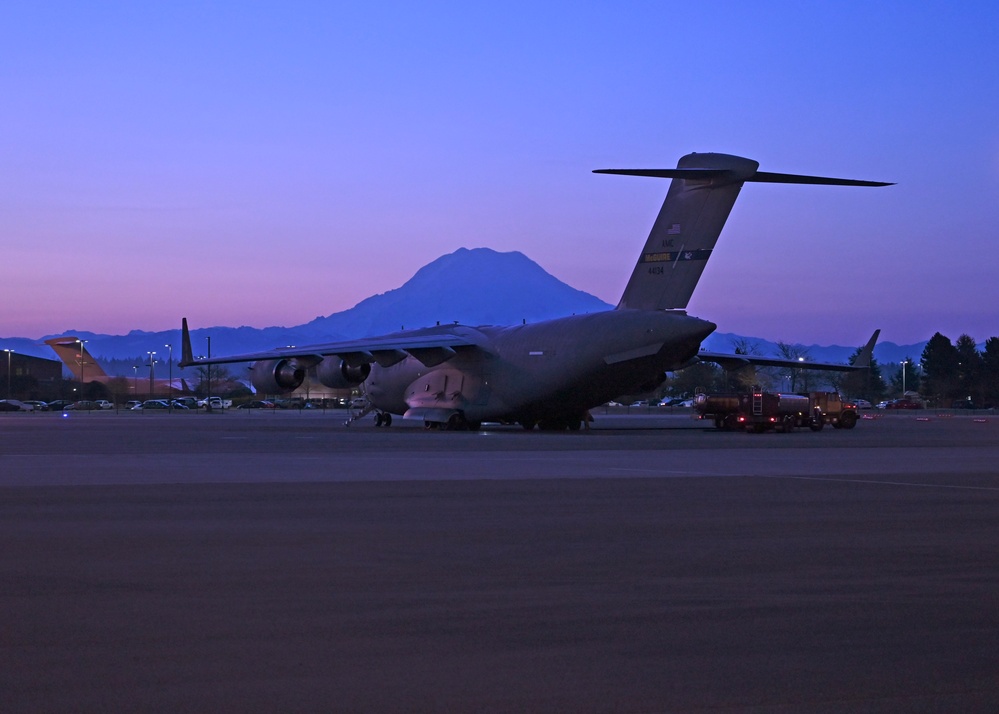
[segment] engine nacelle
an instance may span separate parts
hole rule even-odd
[[[258,393],[271,394],[282,394],[291,392],[298,388],[304,381],[307,371],[293,359],[276,359],[255,362],[250,367],[251,381]]]
[[[349,389],[363,383],[371,373],[371,365],[367,363],[356,366],[352,366],[341,360],[326,358],[316,368],[316,378],[324,385],[333,389]]]

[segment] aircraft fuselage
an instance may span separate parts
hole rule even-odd
[[[551,423],[577,422],[585,411],[624,393],[648,390],[663,382],[664,372],[681,367],[696,355],[701,341],[715,329],[715,324],[675,311],[618,310],[556,319],[535,324],[504,327],[478,327],[446,326],[448,334],[461,334],[474,345],[456,348],[454,356],[439,364],[429,367],[411,356],[389,367],[373,365],[365,387],[370,402],[380,410],[430,422],[447,422],[447,416],[457,411],[470,423],[492,420]]]

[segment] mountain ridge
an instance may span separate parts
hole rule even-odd
[[[452,322],[474,326],[516,324],[613,309],[610,304],[561,282],[519,251],[500,252],[487,248],[460,248],[425,265],[400,287],[361,300],[354,307],[290,327],[272,326],[263,328],[216,326],[191,330],[195,354],[208,354],[208,337],[213,341],[212,352],[215,356],[264,350],[284,345],[322,343],[370,336]],[[166,344],[174,345],[174,360],[180,358],[180,330],[150,331],[134,329],[123,335],[109,335],[83,331],[68,331],[34,340],[27,338],[3,338],[3,347],[19,353],[52,359],[55,355],[43,340],[70,335],[87,341],[87,349],[99,360],[146,360],[149,352],[157,352],[157,359],[164,360],[168,354]],[[713,333],[702,344],[706,350],[732,352],[735,344],[755,344],[762,355],[777,356],[776,342],[728,333]],[[926,341],[912,345],[898,345],[889,341],[877,344],[874,357],[882,364],[897,363],[906,358],[919,359]],[[846,362],[858,346],[801,345],[815,361]]]

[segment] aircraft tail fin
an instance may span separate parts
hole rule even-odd
[[[193,351],[187,319],[185,316],[182,320],[182,349],[181,360],[178,365],[183,368],[194,363]]]
[[[758,171],[758,162],[740,157],[715,153],[693,153],[680,158],[676,169],[602,169],[593,172],[672,179],[667,195],[617,309],[637,309],[652,310],[685,309],[743,184],[747,182],[788,183],[854,186],[884,186],[888,183],[762,172]]]
[[[85,342],[71,335],[44,340],[54,351],[70,372],[75,380],[80,381],[87,379],[91,381],[98,378],[104,378],[108,376],[103,369],[85,347]]]
[[[880,329],[877,329],[865,346],[861,349],[853,363],[854,368],[869,368],[871,363],[874,348],[880,333]]]

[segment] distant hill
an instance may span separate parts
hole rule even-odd
[[[470,249],[462,248],[426,265],[401,287],[363,300],[352,308],[293,327],[215,327],[192,329],[192,343],[196,355],[207,353],[207,337],[211,338],[213,355],[231,354],[263,350],[285,345],[318,343],[362,337],[456,321],[467,325],[504,324],[540,321],[568,315],[607,310],[613,307],[589,294],[566,285],[519,252],[499,252],[485,248]],[[165,344],[175,345],[175,359],[180,357],[180,329],[157,332],[134,330],[125,335],[106,335],[83,331],[71,331],[34,340],[18,338],[0,340],[2,346],[23,353],[51,359],[55,357],[49,347],[41,343],[45,339],[71,334],[87,341],[87,349],[98,359],[137,361],[153,350],[162,361],[166,356]]]
[[[207,353],[207,337],[211,337],[213,355],[258,351],[285,345],[318,343],[369,336],[451,322],[473,325],[532,323],[564,316],[609,310],[614,306],[558,280],[520,252],[498,252],[487,248],[461,249],[430,262],[399,288],[367,298],[351,308],[292,327],[212,327],[191,330],[195,355]],[[99,359],[139,363],[153,350],[161,362],[167,358],[166,344],[174,344],[175,359],[179,359],[180,329],[157,332],[134,330],[125,335],[106,335],[83,331],[66,331],[87,341],[87,349]],[[705,340],[704,349],[726,352],[737,342],[746,341],[756,344],[761,355],[776,356],[777,348],[775,342],[718,332]],[[878,344],[874,355],[881,364],[899,363],[907,357],[918,359],[926,343],[902,346],[887,342]],[[0,340],[0,347],[50,359],[56,357],[42,340],[62,335],[50,335],[39,339],[13,338]],[[858,346],[807,346],[810,357],[817,361],[846,362]]]
[[[614,307],[591,295],[573,288],[558,280],[520,252],[498,252],[485,248],[470,249],[462,248],[426,265],[401,287],[367,298],[348,310],[314,320],[299,328],[329,335],[340,335],[351,338],[372,336],[401,330],[455,322],[468,325],[505,325],[526,321],[531,323],[569,315],[604,311]]]

